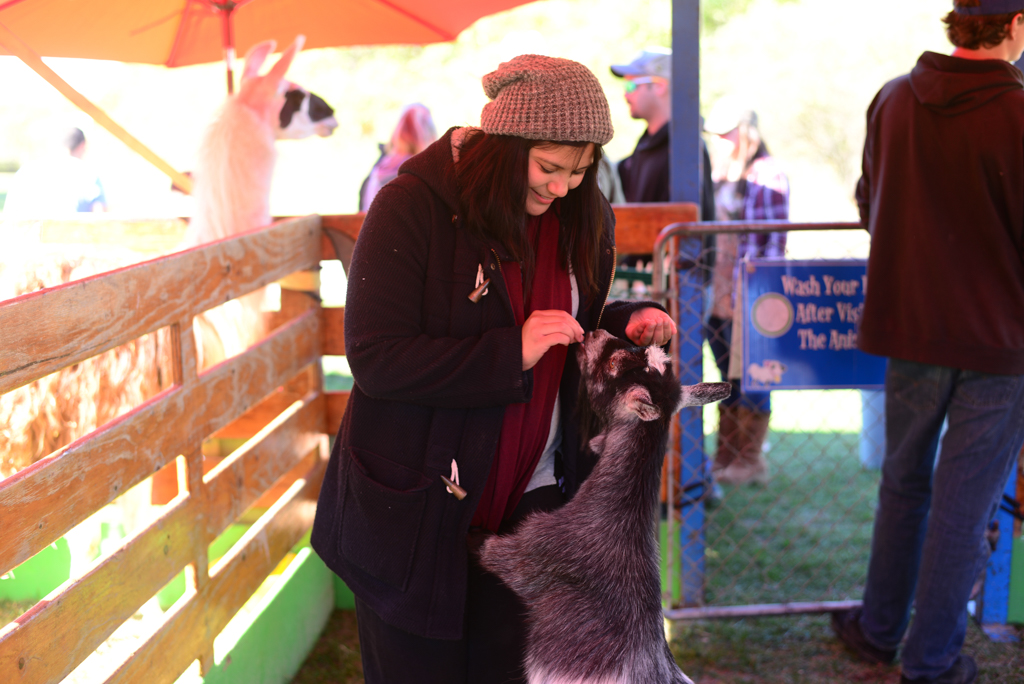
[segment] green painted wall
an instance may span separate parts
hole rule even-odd
[[[233,545],[238,541],[251,526],[250,524],[234,524],[229,527],[208,546],[208,562],[211,566],[228,552]],[[167,611],[185,593],[186,587],[185,574],[183,570],[157,594],[158,602],[162,610]]]
[[[332,573],[334,583],[335,599],[335,608],[343,610],[355,610],[354,595],[341,578]]]
[[[295,675],[318,639],[335,605],[334,588],[334,575],[309,547],[302,549],[285,570],[276,586],[264,598],[261,608],[248,625],[229,625],[227,631],[234,629],[236,634],[229,634],[224,656],[217,654],[218,661],[203,680],[203,684],[286,684]],[[178,683],[194,682],[196,678],[185,676]]]
[[[39,601],[70,578],[71,554],[67,540],[62,537],[14,569],[0,576],[0,599],[20,602],[25,601]]]
[[[1007,621],[1009,623],[1024,624],[1024,538],[1018,537],[1013,539],[1013,543]]]

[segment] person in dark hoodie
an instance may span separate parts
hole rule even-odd
[[[838,637],[865,661],[891,664],[904,637],[901,682],[969,683],[978,676],[974,658],[961,652],[968,618],[966,607],[974,582],[987,563],[985,532],[1024,439],[1024,76],[1012,64],[1024,52],[1024,0],[958,0],[945,19],[949,39],[956,47],[951,56],[925,52],[911,73],[885,84],[868,109],[862,176],[856,190],[862,221],[871,234],[867,294],[859,336],[861,350],[889,357],[886,385],[887,446],[862,609],[833,613],[832,626]],[[936,451],[943,419],[949,423],[937,464]]]
[[[648,302],[607,302],[615,262],[614,217],[596,182],[601,149],[613,136],[608,103],[594,74],[575,61],[523,54],[482,78],[489,102],[482,111],[480,128],[455,128],[401,167],[398,177],[380,190],[366,217],[352,256],[345,317],[346,351],[355,381],[324,480],[312,534],[313,548],[355,593],[364,674],[367,684],[523,682],[524,606],[495,576],[482,570],[474,553],[486,534],[509,531],[529,512],[556,508],[574,494],[596,459],[583,449],[573,418],[580,374],[569,347],[597,327],[639,345],[665,344],[677,330],[664,309]]]

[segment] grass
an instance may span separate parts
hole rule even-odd
[[[364,684],[355,615],[354,611],[336,610],[331,616],[320,638],[296,675],[290,684]]]
[[[707,514],[706,595],[707,604],[720,606],[797,601],[859,599],[863,592],[879,475],[859,467],[857,434],[772,432],[768,457],[772,475],[767,486],[727,488],[721,505]],[[872,666],[856,662],[832,636],[827,615],[802,615],[781,617],[678,622],[673,625],[671,647],[682,669],[699,684],[821,684],[839,682],[899,683],[899,667]],[[307,661],[292,684],[360,684],[362,680],[354,613],[336,611]],[[975,655],[981,669],[978,684],[1007,684],[1024,680],[1024,645],[992,642],[971,622],[964,651]]]
[[[897,684],[900,679],[899,666],[869,665],[856,661],[832,635],[827,615],[801,616],[679,623],[673,629],[672,650],[682,669],[698,684],[831,684],[835,682],[867,682],[881,684]],[[1024,648],[1019,644],[994,643],[983,634],[978,626],[971,622],[963,652],[973,654],[979,665],[978,684],[1017,684],[1024,678]]]
[[[857,457],[858,439],[857,434],[771,433],[769,459],[772,477],[765,487],[726,488],[723,504],[709,514],[707,532],[707,603],[711,605],[735,605],[789,601],[858,599],[862,592],[872,528],[878,478],[877,473],[862,470]]]
[[[16,619],[36,603],[33,601],[13,601],[6,599],[0,599],[0,631],[2,631],[3,627]]]

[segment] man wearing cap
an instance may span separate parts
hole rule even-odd
[[[884,461],[863,608],[833,614],[833,628],[842,641],[864,660],[891,664],[904,637],[901,681],[965,684],[976,680],[977,666],[969,655],[961,654],[968,618],[966,607],[974,582],[988,561],[984,534],[1024,440],[1024,192],[1024,76],[1012,65],[1024,52],[1024,0],[957,0],[945,20],[948,38],[956,47],[951,56],[925,52],[910,73],[885,84],[868,109],[862,174],[856,194],[863,222],[872,237],[865,308],[859,333],[861,350],[889,357],[886,385],[887,452]],[[936,450],[944,418],[949,425],[937,465]]]
[[[669,123],[671,119],[671,50],[664,48],[648,48],[629,64],[611,66],[611,72],[625,81],[626,98],[632,118],[646,120],[649,126],[638,142],[633,154],[619,162],[618,169],[626,202],[670,202],[669,181]],[[702,140],[700,146],[703,159],[703,182],[701,190],[701,220],[714,220],[714,203],[709,156]]]

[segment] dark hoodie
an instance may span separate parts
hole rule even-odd
[[[521,328],[516,326],[500,266],[511,259],[500,245],[473,238],[463,226],[449,131],[438,141],[403,164],[396,179],[382,188],[372,203],[355,246],[349,273],[345,318],[345,348],[355,381],[322,485],[311,543],[324,562],[384,621],[406,631],[433,638],[454,639],[462,635],[467,581],[467,531],[491,468],[506,405],[531,400],[533,371],[522,371]],[[561,385],[563,440],[558,470],[563,474],[565,492],[571,496],[593,466],[593,455],[581,453],[573,420],[580,374],[575,363],[566,363]],[[622,338],[631,313],[651,302],[605,302],[606,293],[581,300],[577,319],[586,332],[599,327]],[[614,264],[614,217],[607,205],[607,233],[600,253],[599,279],[610,287]],[[439,476],[451,476],[453,459],[458,464],[459,482],[469,495],[461,501],[449,494]],[[481,271],[492,282],[478,303],[469,299]]]
[[[856,191],[862,222],[872,235],[866,304],[860,331],[860,348],[869,353],[935,365],[1001,374],[1024,374],[1024,77],[1019,70],[1003,60],[976,61],[925,52],[911,73],[885,84],[868,109],[862,175]]]

